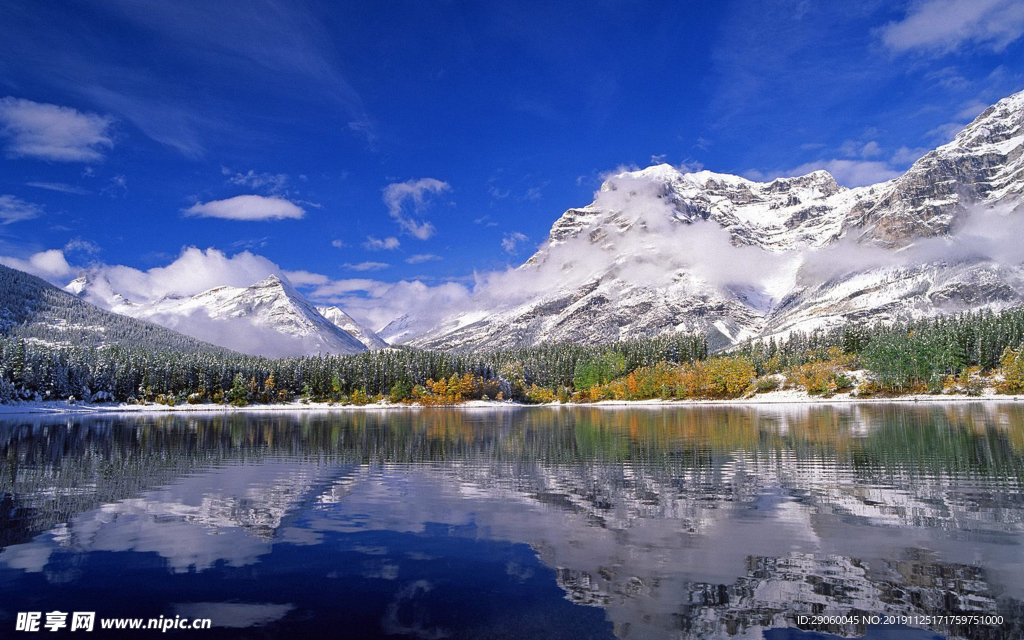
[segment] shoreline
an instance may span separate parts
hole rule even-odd
[[[33,414],[70,415],[127,414],[207,413],[344,412],[444,409],[468,410],[479,409],[563,408],[627,409],[632,408],[671,408],[713,406],[728,406],[833,405],[848,406],[862,404],[954,404],[977,403],[1014,403],[1024,400],[1024,394],[1000,395],[990,392],[977,396],[958,394],[920,394],[886,397],[856,397],[849,394],[838,394],[827,398],[810,395],[802,391],[787,390],[764,393],[749,397],[732,399],[688,399],[606,400],[590,403],[559,403],[529,404],[511,401],[477,400],[448,405],[426,405],[383,402],[363,405],[299,402],[237,406],[206,403],[170,406],[153,403],[141,404],[70,403],[62,400],[42,401],[28,401],[11,404],[0,404],[0,417]]]

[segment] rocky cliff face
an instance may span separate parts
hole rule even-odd
[[[546,243],[515,272],[505,289],[523,288],[521,297],[491,296],[477,311],[454,315],[426,333],[402,337],[408,344],[439,349],[521,345],[554,340],[597,342],[680,331],[707,330],[713,346],[725,346],[746,338],[826,326],[852,320],[890,319],[988,307],[1000,308],[1024,302],[1024,257],[989,250],[995,236],[1011,234],[1024,201],[1024,95],[1022,91],[990,107],[952,141],[923,156],[900,178],[868,187],[844,189],[825,171],[763,183],[707,171],[684,173],[666,164],[609,177],[591,205],[566,211],[553,225]]]
[[[1013,95],[988,108],[970,125],[958,134],[953,141],[930,152],[915,163],[903,176],[879,186],[877,197],[858,202],[845,225],[863,237],[892,246],[904,246],[916,238],[948,234],[971,207],[1006,203],[1019,208],[1024,186],[1024,91]]]

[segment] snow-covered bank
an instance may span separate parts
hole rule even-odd
[[[922,403],[936,404],[951,403],[995,403],[1018,402],[1024,400],[1024,395],[999,395],[989,391],[979,397],[960,394],[915,394],[887,397],[857,397],[850,394],[837,394],[830,397],[812,396],[803,391],[793,390],[780,390],[737,399],[711,400],[666,400],[658,399],[621,401],[609,400],[587,403],[564,403],[528,404],[506,401],[470,401],[453,405],[440,405],[433,408],[464,410],[469,409],[492,409],[575,407],[600,408],[674,408],[700,406],[737,406],[794,404],[819,405]],[[321,412],[385,411],[394,410],[420,410],[429,408],[422,405],[384,402],[361,405],[346,405],[335,403],[298,402],[236,406],[207,403],[170,406],[158,404],[72,403],[65,401],[41,401],[0,404],[0,415],[34,414],[167,413],[238,413],[314,411]]]

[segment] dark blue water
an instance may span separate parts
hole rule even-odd
[[[1012,404],[937,407],[889,406],[761,408],[438,410],[374,413],[49,418],[14,416],[0,420],[0,637],[34,637],[15,630],[20,612],[96,612],[97,618],[210,618],[213,629],[167,631],[174,637],[237,638],[661,638],[1018,638],[1024,623],[1024,411]],[[942,621],[908,626],[864,624],[866,615],[939,616],[982,615],[989,624]],[[96,630],[91,637],[152,637],[158,630]],[[800,624],[799,616],[846,616],[848,621],[829,625]],[[65,629],[36,636],[82,635]]]

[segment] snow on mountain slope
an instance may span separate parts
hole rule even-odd
[[[131,301],[115,293],[103,299],[96,293],[85,275],[68,284],[67,290],[114,312],[149,321],[194,337],[245,353],[275,357],[284,357],[322,353],[341,354],[357,353],[368,349],[361,342],[326,318],[286,281],[272,275],[249,287],[217,287],[189,297],[166,297],[151,301]]]
[[[889,319],[984,307],[1000,308],[1024,302],[1024,250],[1005,246],[1006,239],[1024,235],[1020,214],[1024,184],[1024,95],[1022,91],[989,108],[951,142],[923,156],[901,177],[876,185],[847,190],[825,171],[765,183],[707,171],[685,173],[665,164],[608,177],[589,206],[567,210],[553,225],[546,243],[517,270],[494,276],[475,292],[477,308],[461,310],[426,332],[416,333],[409,318],[387,333],[411,345],[446,349],[520,345],[555,340],[597,342],[695,329],[708,331],[713,346],[723,346],[749,337],[836,324],[848,320]]]
[[[384,349],[390,346],[379,335],[359,323],[337,306],[316,306],[317,311],[335,325],[355,338],[370,350]]]
[[[32,342],[64,347],[69,346],[102,348],[113,345],[163,351],[175,351],[185,353],[214,353],[224,351],[218,347],[168,329],[101,309],[32,275],[0,265],[0,335],[19,338]]]
[[[903,176],[879,186],[877,197],[859,203],[851,213],[847,225],[858,230],[864,237],[889,246],[904,246],[915,238],[948,234],[971,208],[978,206],[989,207],[1002,202],[1019,209],[1024,188],[1024,92],[1019,92],[1000,101],[982,113],[950,142],[930,152],[916,162]]]
[[[407,313],[393,320],[380,330],[375,333],[389,344],[401,344],[407,342],[410,337],[418,335],[411,330],[412,320]]]

